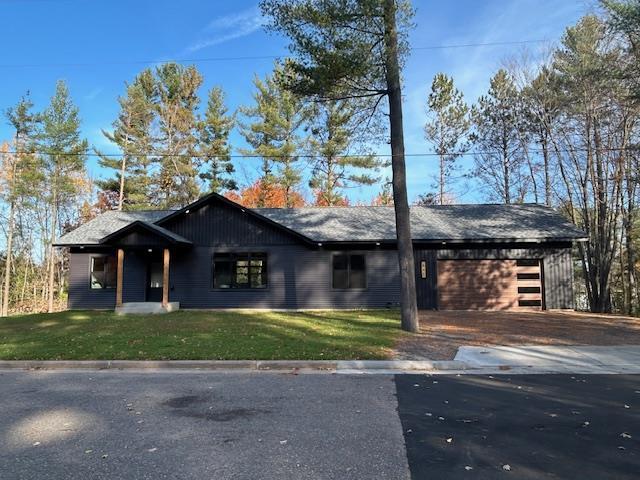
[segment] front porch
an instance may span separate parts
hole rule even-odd
[[[167,313],[178,310],[180,306],[179,302],[170,300],[170,267],[172,250],[191,246],[191,242],[161,227],[145,222],[137,221],[100,240],[102,244],[116,248],[117,256],[115,313],[120,314],[144,314]],[[144,301],[133,301],[123,302],[123,298],[126,294],[124,287],[132,282],[125,282],[124,273],[124,266],[128,253],[135,254],[137,263],[143,258],[141,267],[145,269],[145,276],[137,275],[136,283],[144,279],[145,285],[143,289],[136,285],[136,290],[143,291]]]

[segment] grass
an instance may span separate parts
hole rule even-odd
[[[18,316],[0,319],[0,360],[71,360],[128,359],[149,360],[172,359],[218,359],[222,360],[245,359],[314,359],[389,359],[393,347],[401,332],[398,311],[370,310],[366,311],[279,312],[229,312],[181,311],[163,315],[141,315],[117,316],[112,312],[76,311]]]

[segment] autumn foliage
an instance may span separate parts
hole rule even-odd
[[[258,180],[251,185],[237,192],[229,191],[224,194],[226,198],[249,208],[269,207],[270,208],[282,208],[287,206],[286,198],[287,197],[285,188],[279,185]],[[303,207],[306,203],[304,197],[298,192],[289,193],[292,207]]]

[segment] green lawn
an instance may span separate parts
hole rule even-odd
[[[396,340],[401,334],[398,311],[370,310],[365,311],[281,312],[205,312],[183,311],[162,315],[143,315],[117,316],[112,312],[76,311],[0,318],[0,359],[7,360],[27,359],[40,360],[71,359],[225,359],[387,359]]]

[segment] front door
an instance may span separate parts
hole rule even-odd
[[[436,254],[435,250],[414,249],[414,256],[416,267],[416,297],[418,309],[433,309],[437,308],[436,285]]]
[[[147,280],[146,301],[151,302],[162,302],[163,269],[163,265],[161,261],[156,261],[155,259],[148,262]]]

